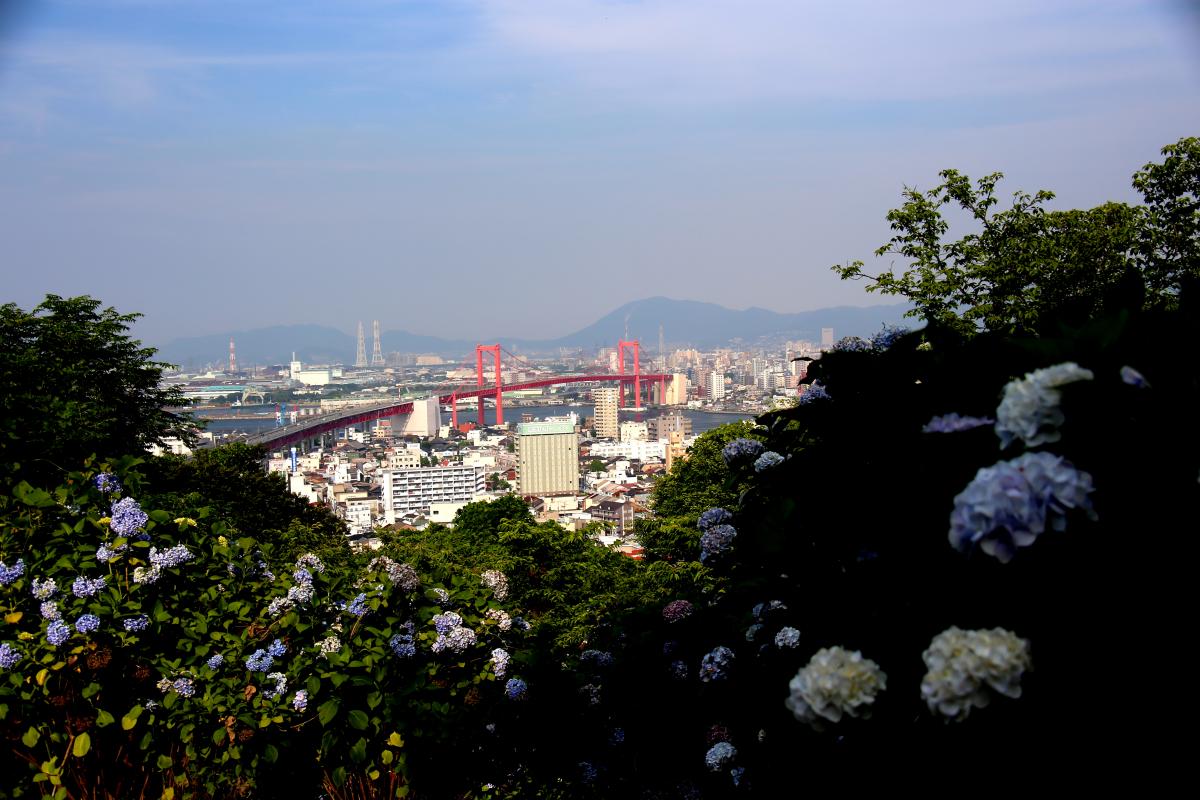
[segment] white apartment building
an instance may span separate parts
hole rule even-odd
[[[711,401],[719,401],[725,399],[725,376],[722,372],[714,371],[709,374],[708,387],[708,399]]]
[[[594,424],[595,435],[599,438],[617,439],[619,435],[619,417],[618,412],[620,387],[604,387],[594,389],[592,393],[595,405]]]
[[[620,423],[619,428],[620,433],[619,440],[622,442],[646,441],[648,437],[647,423],[643,421],[625,421]]]
[[[485,492],[485,470],[477,467],[456,465],[455,466],[399,469],[384,470],[382,474],[382,500],[385,523],[392,524],[399,518],[409,513],[427,513],[434,502],[468,501]]]

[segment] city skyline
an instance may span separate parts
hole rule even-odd
[[[0,19],[0,234],[6,242],[6,299],[29,308],[47,294],[91,294],[122,311],[145,313],[134,332],[148,342],[310,320],[349,331],[359,318],[422,333],[543,338],[566,334],[627,301],[658,295],[782,312],[894,302],[838,280],[828,267],[869,256],[890,235],[885,217],[906,185],[929,189],[950,166],[975,177],[1002,170],[999,197],[1046,188],[1058,193],[1053,208],[1090,207],[1109,200],[1136,201],[1130,175],[1200,123],[1196,14],[1184,4],[1099,2],[988,4],[928,2],[918,8],[863,1],[815,8],[789,2],[562,1],[261,3],[48,0],[5,5]]]

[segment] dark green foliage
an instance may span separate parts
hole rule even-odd
[[[35,481],[60,475],[90,456],[110,457],[143,452],[148,445],[172,436],[190,440],[197,428],[190,418],[166,409],[186,405],[179,389],[159,385],[166,364],[153,360],[155,349],[143,347],[128,335],[129,327],[139,314],[119,314],[112,308],[102,308],[99,300],[84,296],[69,299],[50,294],[42,303],[28,312],[11,303],[0,306],[0,466],[6,476],[19,465],[25,478]]]
[[[263,448],[237,443],[197,451],[190,457],[166,456],[151,460],[146,466],[148,502],[184,516],[200,506],[212,507],[236,534],[272,543],[281,559],[292,559],[304,552],[315,552],[328,562],[340,563],[349,558],[345,524],[325,508],[312,506],[288,490],[283,475],[265,473]]]
[[[1124,307],[1173,307],[1182,285],[1200,277],[1197,188],[1200,184],[1200,140],[1192,138],[1164,148],[1164,164],[1148,164],[1132,181],[1146,199],[1145,207],[1110,202],[1089,210],[1049,211],[1044,207],[1055,196],[1049,191],[1015,193],[1010,208],[997,211],[996,187],[1003,174],[995,172],[974,182],[954,169],[941,172],[942,183],[930,190],[905,189],[904,204],[886,215],[896,235],[874,253],[878,257],[897,254],[908,264],[899,276],[893,268],[871,277],[861,261],[833,268],[844,279],[869,278],[868,291],[907,297],[915,306],[909,314],[968,335],[983,330],[1006,334],[1051,332],[1063,321],[1076,324],[1119,304]],[[951,216],[964,216],[973,230],[957,239],[952,231]],[[1131,297],[1140,295],[1139,306],[1131,306]]]

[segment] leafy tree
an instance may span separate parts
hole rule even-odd
[[[1146,306],[1173,306],[1183,282],[1200,276],[1197,188],[1200,183],[1200,142],[1188,138],[1164,149],[1165,163],[1148,165],[1132,179],[1147,201],[1147,207],[1110,202],[1087,210],[1050,211],[1044,207],[1055,196],[1050,191],[1015,192],[1010,208],[997,211],[996,187],[1003,174],[993,173],[975,181],[953,169],[940,172],[942,183],[927,191],[905,188],[903,205],[886,215],[896,235],[875,251],[875,256],[898,255],[909,263],[900,275],[892,268],[873,276],[866,273],[862,261],[832,267],[844,279],[869,278],[867,291],[907,297],[915,306],[908,314],[968,335],[983,330],[1015,335],[1050,330],[1056,323],[1087,320],[1109,307],[1124,305],[1144,290]],[[973,230],[954,240],[951,220],[962,215]]]
[[[120,314],[111,307],[102,309],[100,301],[86,296],[71,298],[48,295],[44,301],[28,312],[11,303],[0,306],[0,422],[0,462],[6,472],[20,466],[30,480],[71,469],[90,456],[114,456],[143,452],[147,446],[173,436],[193,442],[197,426],[190,417],[168,410],[186,405],[180,389],[161,386],[163,371],[171,365],[153,360],[155,351],[128,336],[129,326],[140,314]]]
[[[737,501],[741,488],[737,483],[727,483],[728,472],[722,454],[723,447],[736,438],[756,438],[753,423],[742,421],[720,426],[699,436],[688,451],[687,458],[676,462],[668,473],[660,478],[653,489],[654,511],[658,517],[697,516],[712,507],[729,506]]]
[[[593,459],[588,466],[588,472],[605,472],[605,463],[599,459]]]

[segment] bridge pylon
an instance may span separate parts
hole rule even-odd
[[[483,357],[485,352],[491,353],[494,357],[495,393],[496,425],[503,424],[501,349],[500,344],[486,345],[481,344],[476,347],[477,365],[477,386],[481,387],[485,386],[483,362]],[[485,402],[482,395],[478,399],[478,421],[480,428],[485,427]]]
[[[639,350],[640,344],[638,340],[627,341],[619,339],[618,350],[619,374],[626,375],[626,364],[625,353],[626,349],[632,349],[634,378],[633,393],[633,406],[638,408],[640,401],[640,359]],[[620,400],[619,404],[621,408],[625,406],[624,388],[623,384],[619,393]]]

